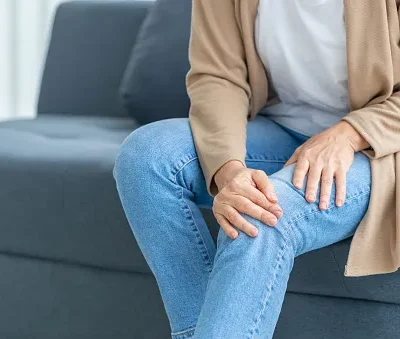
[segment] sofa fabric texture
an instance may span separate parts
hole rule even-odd
[[[145,124],[155,120],[178,117],[187,117],[190,105],[185,83],[185,76],[189,69],[188,48],[190,34],[191,12],[191,0],[158,0],[151,9],[142,26],[132,52],[120,89],[123,103],[128,112],[132,116],[141,124]]]

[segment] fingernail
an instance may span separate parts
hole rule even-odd
[[[308,194],[307,196],[307,200],[311,202],[313,202],[315,199],[315,195],[313,194]]]
[[[280,218],[282,216],[283,212],[280,210],[275,210],[277,211],[273,211],[274,215],[278,218]]]
[[[344,201],[342,200],[338,200],[337,206],[338,205],[340,207],[342,207],[344,203]]]
[[[273,192],[269,194],[269,198],[273,200],[277,200],[278,198],[276,193],[274,192]]]
[[[322,202],[320,206],[320,208],[324,210],[327,209],[327,203],[326,202]]]
[[[301,189],[302,187],[302,183],[300,181],[296,181],[294,184],[296,188]]]
[[[253,236],[257,236],[258,232],[257,228],[253,228],[252,230],[251,228],[250,234]]]
[[[275,218],[272,218],[268,219],[268,225],[273,226],[275,226],[277,222],[277,219]]]

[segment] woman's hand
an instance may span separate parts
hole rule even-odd
[[[214,177],[219,193],[215,196],[212,210],[218,222],[227,235],[234,240],[238,236],[238,232],[234,226],[252,237],[257,236],[258,232],[257,228],[246,220],[239,212],[244,213],[270,226],[275,226],[278,218],[282,216],[282,208],[277,204],[278,200],[273,186],[264,171],[246,168],[240,161],[230,161],[221,168]]]
[[[328,209],[334,179],[336,186],[336,193],[335,202],[338,207],[343,206],[346,196],[346,174],[353,162],[355,152],[361,151],[369,146],[363,137],[347,122],[341,120],[341,122],[323,132],[312,137],[297,149],[292,156],[287,162],[284,167],[288,166],[297,162],[294,173],[293,180],[294,186],[299,189],[303,188],[305,176],[308,175],[305,197],[307,201],[311,203],[316,201],[316,195],[320,183],[320,198],[319,207],[322,211]]]

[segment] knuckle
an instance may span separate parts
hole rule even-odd
[[[346,167],[346,163],[343,159],[339,158],[337,159],[335,159],[334,164],[335,168],[338,168],[336,169],[343,171],[347,171],[345,170],[347,166]]]
[[[214,198],[213,203],[213,207],[215,207],[215,205],[220,203],[221,201],[221,197],[222,191],[218,193]]]
[[[261,215],[261,219],[262,221],[266,221],[270,219],[271,219],[271,214],[267,212],[262,212]]]
[[[296,167],[296,171],[297,173],[301,172],[302,173],[306,171],[308,166],[307,165],[304,161],[301,161],[301,163],[300,161]]]
[[[239,189],[241,185],[240,184],[240,180],[238,178],[234,178],[230,181],[229,185],[230,189],[234,191],[240,190]]]
[[[254,198],[255,205],[256,203],[258,206],[262,206],[266,204],[266,198],[257,196],[257,197]]]
[[[307,191],[310,192],[315,192],[317,190],[317,186],[313,184],[309,184],[307,187]]]
[[[233,223],[236,222],[237,218],[237,212],[233,210],[229,211],[228,211],[226,215],[227,219]]]
[[[336,194],[340,196],[344,196],[346,193],[344,189],[343,188],[339,188],[338,190],[337,188]]]
[[[324,156],[322,155],[318,155],[315,159],[314,163],[318,165],[319,166],[324,166],[327,162]]]
[[[328,200],[330,196],[330,194],[324,193],[325,194],[321,194],[320,199],[324,201]]]
[[[253,203],[250,201],[245,201],[247,202],[242,203],[242,208],[245,213],[247,213],[251,211],[253,206]]]
[[[333,178],[331,177],[322,177],[321,179],[321,183],[326,184],[332,184],[333,180]]]
[[[254,173],[258,175],[260,175],[260,176],[265,174],[265,172],[259,169],[255,169],[257,170],[254,170]]]

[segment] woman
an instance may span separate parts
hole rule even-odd
[[[186,80],[191,103],[189,119],[167,119],[137,129],[124,143],[116,160],[115,175],[123,206],[139,245],[157,280],[175,339],[192,338],[272,338],[295,256],[335,243],[353,235],[345,276],[356,276],[395,272],[400,265],[398,240],[400,228],[396,215],[396,196],[400,191],[396,173],[399,169],[400,131],[400,64],[398,4],[396,0],[299,0],[285,1],[259,0],[193,0],[190,58],[191,67]],[[220,227],[216,247],[198,207],[212,208]]]

